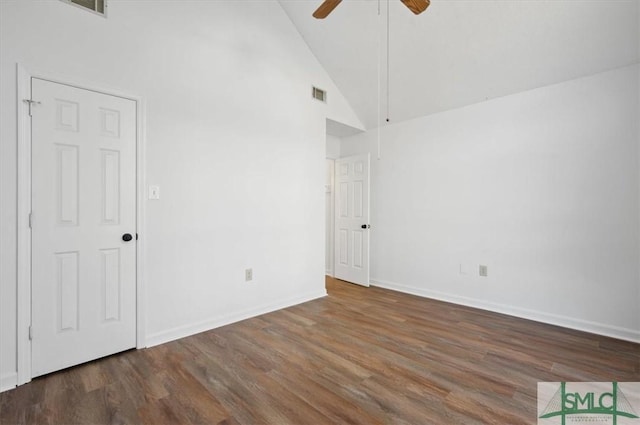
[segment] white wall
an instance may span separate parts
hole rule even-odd
[[[326,138],[326,157],[332,159],[336,159],[340,158],[341,154],[341,139],[335,136],[327,135]]]
[[[639,69],[636,65],[386,127],[382,131],[382,159],[372,162],[372,201],[371,259],[373,284],[633,340],[640,341],[639,226],[639,169],[638,165]],[[342,140],[342,155],[376,150],[376,130]],[[478,277],[478,265],[488,265],[488,277]]]
[[[27,68],[73,81],[93,83],[142,97],[146,106],[146,182],[161,187],[162,200],[147,202],[146,229],[141,238],[146,244],[145,271],[148,343],[155,344],[277,307],[324,295],[324,239],[325,121],[327,117],[357,127],[363,126],[316,60],[276,1],[178,1],[146,2],[109,2],[108,20],[58,1],[0,1],[0,202],[1,230],[0,245],[0,390],[16,383],[16,61]],[[327,105],[311,99],[312,84],[328,89],[332,95]],[[253,267],[254,282],[244,283],[244,268]]]

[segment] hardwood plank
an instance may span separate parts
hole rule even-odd
[[[640,381],[640,345],[627,342],[377,288],[365,288],[328,278],[328,297],[144,350],[130,351],[41,377],[28,384],[0,394],[0,424],[212,424],[227,425],[282,424],[310,425],[340,423],[351,424],[536,424],[537,382],[542,381]]]

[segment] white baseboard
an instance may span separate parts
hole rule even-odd
[[[12,373],[5,374],[0,377],[0,392],[2,392],[13,389],[17,386],[17,373],[14,372]]]
[[[151,347],[189,336],[240,321],[278,310],[327,296],[326,290],[322,290],[292,298],[276,303],[270,304],[228,315],[214,318],[192,324],[177,327],[164,331],[153,334],[147,336],[147,347]]]
[[[494,312],[553,325],[628,341],[640,344],[640,330],[629,329],[580,319],[501,304],[446,293],[408,286],[388,281],[371,279],[371,285],[387,289],[419,296]]]

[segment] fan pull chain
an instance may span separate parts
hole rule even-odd
[[[381,125],[382,127],[381,118],[381,55],[381,30],[382,26],[381,21],[381,0],[378,0],[378,19],[377,42],[377,105],[378,109],[377,118],[378,122],[377,131],[377,159],[380,160],[381,158]]]
[[[390,13],[389,0],[387,0],[387,29],[386,36],[387,36],[386,43],[386,52],[387,56],[386,65],[387,69],[386,80],[386,122],[389,123],[390,121]]]

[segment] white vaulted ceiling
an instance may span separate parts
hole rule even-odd
[[[390,41],[389,106],[391,122],[397,122],[581,77],[640,62],[639,0],[432,0],[431,5],[422,15],[415,16],[398,0],[389,0]],[[279,0],[285,11],[367,128],[376,127],[386,116],[386,16],[387,2],[380,0],[382,14],[378,17],[378,0],[344,0],[326,20],[316,20],[311,15],[323,0]],[[382,116],[378,118],[378,57],[380,50],[382,87],[381,104]]]

